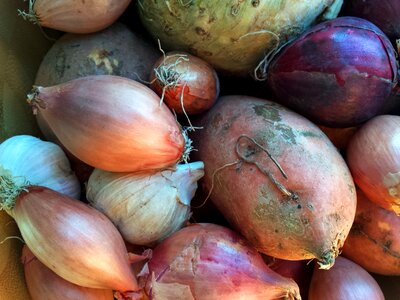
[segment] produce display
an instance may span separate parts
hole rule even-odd
[[[400,90],[398,84],[399,64],[396,43],[400,36],[400,7],[396,1],[318,0],[307,1],[115,0],[54,1],[30,0],[13,8],[18,19],[48,39],[55,36],[32,75],[24,78],[29,84],[24,97],[10,97],[8,92],[0,96],[0,298],[22,300],[80,299],[153,300],[284,300],[399,299],[400,267]],[[27,119],[36,121],[30,130],[13,125],[18,121],[12,110],[4,110],[2,104],[11,102],[18,107],[24,102]],[[5,79],[4,86],[22,86]],[[16,295],[14,281],[18,280],[20,292]]]

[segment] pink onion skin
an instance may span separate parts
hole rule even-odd
[[[22,262],[24,266],[25,277],[29,292],[32,300],[52,300],[56,299],[71,300],[83,299],[88,300],[113,300],[113,290],[95,289],[87,288],[76,285],[69,282],[57,275],[38,260],[26,245],[23,247],[22,258]]]
[[[344,7],[343,14],[351,16],[359,17],[370,21],[379,27],[390,39],[394,40],[400,38],[400,21],[399,17],[400,13],[400,2],[397,0],[382,0],[378,1],[374,0],[347,0]]]
[[[160,99],[151,89],[136,81],[121,77],[109,75],[95,75],[80,78],[51,87],[37,87],[35,95],[31,105],[37,108],[44,119],[60,141],[74,156],[93,167],[114,172],[132,172],[140,170],[161,169],[171,166],[178,162],[183,154],[185,143],[181,128],[172,113],[164,104],[160,106]]]
[[[308,300],[337,300],[341,299],[362,300],[383,300],[385,299],[382,291],[375,279],[366,271],[362,267],[343,257],[337,257],[335,265],[328,271],[315,268],[312,277]]]
[[[40,26],[54,29],[66,32],[75,33],[90,33],[102,30],[115,22],[127,8],[131,1],[132,0],[88,0],[82,1],[66,0],[34,0],[33,10],[35,15]]]
[[[352,127],[366,121],[381,112],[385,107],[386,102],[397,82],[396,52],[388,39],[381,30],[368,21],[353,17],[340,17],[314,26],[282,51],[270,65],[268,76],[268,83],[281,103],[302,114],[318,124],[333,127]]]
[[[384,208],[393,211],[400,216],[400,116],[386,115],[380,115],[370,120],[361,127],[351,139],[347,148],[347,162],[355,182],[370,200]]]
[[[304,260],[292,261],[277,259],[270,257],[263,256],[265,261],[270,269],[274,271],[284,277],[293,279],[298,285],[300,291],[301,299],[307,299],[313,271],[314,264],[310,263],[310,261]]]
[[[123,240],[118,231],[108,218],[96,210],[79,201],[67,197],[44,187],[30,186],[27,192],[22,192],[16,199],[15,207],[9,212],[15,220],[27,245],[39,260],[59,276],[75,284],[92,288],[111,289],[121,291],[137,291],[139,288],[130,267],[127,251]]]
[[[356,217],[349,235],[345,242],[343,249],[343,256],[347,257],[361,266],[369,272],[390,276],[400,276],[400,218],[395,213],[382,208],[369,200],[361,190],[357,190],[358,199]]]
[[[139,279],[145,283],[145,290],[151,299],[174,299],[160,296],[151,298],[154,285],[167,286],[172,283],[179,284],[181,289],[187,292],[189,287],[193,299],[200,300],[233,299],[247,299],[251,300],[260,299],[300,299],[298,287],[294,281],[283,277],[269,269],[257,251],[250,247],[245,240],[229,229],[218,225],[202,223],[189,226],[175,233],[158,245],[153,251],[153,255],[148,264],[149,274]],[[152,275],[156,280],[152,284]]]
[[[161,98],[164,90],[164,100],[169,108],[179,114],[183,114],[182,103],[187,114],[198,114],[206,111],[213,106],[219,95],[219,79],[217,74],[213,67],[205,61],[197,57],[184,52],[175,51],[166,53],[166,55],[157,60],[150,77],[151,87]],[[162,78],[158,78],[155,71],[162,72],[162,67],[173,71],[169,74],[180,78],[171,86],[165,86],[170,82]]]

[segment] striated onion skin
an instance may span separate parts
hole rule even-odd
[[[51,87],[36,87],[35,92],[27,97],[34,109],[38,110],[62,144],[75,156],[92,167],[114,172],[132,172],[140,170],[161,169],[171,166],[181,160],[185,150],[185,140],[180,126],[169,109],[164,104],[160,106],[160,99],[151,89],[136,81],[121,77],[109,75],[99,75],[80,78]]]
[[[355,182],[370,200],[384,208],[393,211],[400,216],[400,116],[386,115],[381,115],[372,119],[363,125],[355,134],[350,141],[347,150],[347,162]]]
[[[369,200],[362,191],[358,189],[357,192],[358,199],[356,217],[353,225],[348,237],[345,242],[343,249],[343,255],[360,265],[367,271],[389,276],[400,276],[400,218],[395,213],[382,208]]]
[[[283,277],[269,269],[255,249],[251,248],[244,239],[231,230],[218,225],[198,223],[182,229],[169,237],[156,247],[148,264],[148,272],[139,278],[145,285],[145,290],[152,300],[175,300],[173,293],[183,293],[187,296],[181,299],[211,300],[224,299],[230,299],[234,300],[245,299],[251,300],[286,299],[294,300],[300,299],[298,287],[294,281]]]
[[[41,26],[72,33],[92,33],[103,29],[109,26],[118,19],[130,4],[131,0],[48,0],[33,0],[28,13],[22,13],[23,17]]]
[[[75,284],[91,288],[112,289],[124,292],[139,290],[136,280],[130,268],[127,251],[123,240],[117,229],[105,215],[79,201],[76,201],[44,187],[30,186],[16,198],[14,207],[7,211],[15,220],[27,245],[39,260],[59,276]]]
[[[212,109],[200,119],[196,125],[204,128],[196,136],[194,141],[198,156],[205,164],[205,175],[202,180],[203,186],[207,192],[211,192],[210,198],[229,223],[249,241],[260,252],[280,259],[293,260],[317,259],[322,267],[327,269],[332,266],[353,223],[356,207],[356,196],[354,184],[347,166],[343,158],[335,147],[317,126],[305,118],[272,101],[246,96],[226,96],[220,98]],[[279,188],[269,176],[268,172],[285,187],[286,192]],[[269,157],[265,150],[275,159],[285,173],[286,178]]]
[[[204,174],[204,165],[201,161],[185,164],[178,164],[174,170],[165,170],[158,172],[113,173],[95,169],[89,179],[87,186],[87,198],[91,205],[108,216],[117,227],[126,242],[136,245],[146,245],[153,246],[185,225],[191,216],[190,203],[197,189],[197,182]]]
[[[359,17],[370,21],[379,27],[390,39],[394,40],[400,38],[400,21],[399,17],[400,13],[400,2],[397,0],[347,0],[344,7],[343,14],[348,15]]]
[[[382,112],[391,93],[397,82],[397,75],[396,52],[388,39],[381,30],[368,21],[353,17],[342,17],[314,26],[282,51],[270,65],[268,76],[268,82],[280,102],[307,117],[318,124],[333,127],[352,127],[366,121]]]
[[[211,108],[219,96],[219,81],[218,76],[214,69],[205,61],[195,56],[182,52],[175,51],[167,53],[156,62],[150,77],[151,87],[165,102],[169,108],[177,113],[198,114],[203,112]]]
[[[382,291],[378,284],[375,280],[368,272],[358,265],[343,257],[339,256],[336,260],[335,266],[332,267],[329,271],[321,270],[315,268],[312,278],[308,298],[310,300],[337,300],[341,299],[352,300],[383,300],[385,299]]]
[[[22,262],[24,266],[24,270],[26,282],[32,300],[52,300],[56,299],[71,300],[75,300],[79,299],[84,300],[112,300],[114,299],[112,290],[97,289],[88,288],[76,285],[63,279],[48,268],[37,259],[26,245],[24,245],[22,255]]]

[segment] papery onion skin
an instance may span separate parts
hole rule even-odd
[[[23,248],[22,257],[22,261],[24,268],[26,282],[32,300],[52,300],[56,299],[71,300],[75,300],[79,299],[83,300],[112,300],[114,299],[112,290],[97,289],[82,287],[69,282],[57,275],[38,260],[26,245]]]
[[[353,262],[343,257],[339,256],[336,260],[335,266],[328,271],[322,270],[315,268],[311,282],[308,300],[319,300],[323,299],[330,300],[346,299],[357,300],[383,300],[385,299],[382,291],[375,279],[365,270],[361,267]]]
[[[87,0],[83,1],[71,0],[34,0],[33,5],[30,9],[30,16],[26,16],[27,18],[41,26],[72,33],[92,33],[103,29],[109,26],[118,19],[130,4],[131,0]]]
[[[87,186],[87,199],[91,205],[109,217],[119,230],[125,241],[138,245],[146,245],[153,246],[185,225],[191,215],[190,203],[197,188],[197,182],[204,174],[204,165],[201,161],[185,164],[178,164],[174,170],[166,170],[155,172],[113,173],[95,169],[89,179]]]
[[[224,1],[218,0],[198,1],[182,1],[178,0],[168,1],[137,0],[138,9],[142,22],[155,39],[159,39],[163,48],[168,51],[173,50],[187,51],[209,62],[217,70],[238,75],[248,75],[253,73],[258,64],[268,52],[273,51],[278,44],[283,44],[290,38],[298,36],[307,28],[333,6],[340,6],[343,1],[323,0],[305,0],[271,1],[267,0],[255,1]],[[337,16],[337,12],[331,14],[332,19]]]
[[[219,95],[219,81],[218,76],[214,69],[205,61],[195,56],[182,52],[175,51],[167,53],[156,62],[150,77],[151,87],[165,102],[169,108],[177,113],[198,114],[210,109],[217,99]]]
[[[22,237],[35,256],[50,269],[63,278],[75,284],[92,288],[112,289],[122,291],[135,291],[139,289],[135,278],[130,268],[127,251],[122,237],[108,218],[96,210],[79,201],[74,200],[44,187],[30,186],[16,198],[14,207],[7,211],[15,220],[21,232]]]
[[[154,249],[152,257],[148,264],[148,274],[139,279],[146,284],[145,289],[148,295],[154,299],[172,300],[177,298],[165,297],[168,286],[176,290],[180,289],[197,300],[235,299],[247,299],[251,300],[260,299],[300,299],[298,287],[294,281],[283,277],[269,269],[255,249],[251,248],[244,239],[231,230],[221,226],[212,224],[198,224],[186,227],[175,233],[165,240]],[[158,295],[153,295],[153,289],[157,289]]]
[[[30,184],[44,186],[75,199],[79,199],[81,190],[77,177],[71,169],[71,166],[66,155],[60,147],[53,143],[40,140],[39,138],[27,135],[18,135],[10,138],[0,144],[0,167],[11,172],[13,176],[30,182]]]
[[[202,180],[203,186],[207,192],[211,192],[210,198],[231,225],[247,239],[260,252],[277,258],[289,260],[318,259],[322,268],[329,268],[333,264],[353,223],[356,207],[356,197],[354,184],[347,166],[341,155],[321,130],[307,119],[271,101],[247,96],[224,96],[219,99],[214,107],[205,114],[195,125],[203,127],[194,138],[194,143],[199,159],[205,163],[205,175]],[[275,159],[285,173],[287,179],[269,157],[266,151]],[[267,175],[268,171],[285,188],[285,192]]]
[[[356,217],[349,235],[345,242],[343,249],[343,256],[347,257],[361,266],[367,271],[383,275],[392,276],[400,276],[400,218],[393,212],[387,210],[370,201],[362,191],[358,189],[357,191],[358,199]]]
[[[397,73],[396,52],[388,39],[380,29],[368,21],[353,17],[341,17],[314,26],[282,51],[270,65],[268,75],[268,83],[281,103],[302,114],[318,124],[333,127],[350,127],[358,125],[379,114],[383,111],[390,95],[397,82]]]
[[[361,127],[351,139],[347,148],[347,162],[357,186],[364,192],[369,199],[384,208],[393,211],[400,216],[400,116],[386,115],[380,115],[370,120]]]
[[[79,78],[53,87],[36,87],[35,92],[29,96],[31,105],[38,110],[63,145],[76,157],[91,166],[108,171],[119,172],[131,172],[140,170],[161,169],[171,166],[178,162],[184,154],[185,148],[185,140],[180,126],[169,109],[164,104],[160,106],[160,99],[151,89],[136,81],[121,77],[109,75],[99,75]]]
[[[400,2],[397,0],[347,0],[345,3],[344,9],[342,14],[352,16],[363,18],[370,21],[379,27],[387,36],[393,40],[400,38],[400,22],[399,18],[400,12]]]

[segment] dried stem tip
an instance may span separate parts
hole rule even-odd
[[[27,188],[29,185],[25,178],[19,177],[14,177],[11,173],[0,166],[0,210],[4,210],[9,213],[14,207],[16,199],[21,192],[25,191],[28,192]]]

